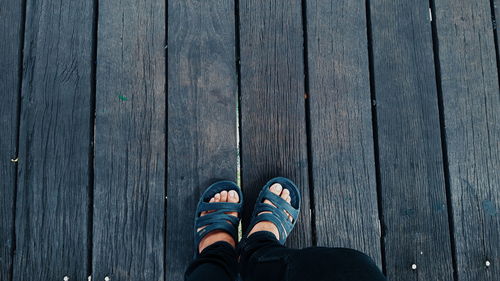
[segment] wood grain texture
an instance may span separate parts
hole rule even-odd
[[[493,5],[492,13],[494,14],[494,18],[495,20],[492,24],[493,27],[495,32],[496,38],[496,43],[497,55],[496,59],[497,63],[497,67],[500,67],[500,39],[500,32],[499,28],[500,24],[500,0],[490,0],[492,5]],[[498,70],[499,74],[497,75],[500,75],[500,69]]]
[[[199,197],[206,187],[217,180],[225,179],[236,181],[237,156],[236,127],[237,86],[235,46],[235,30],[234,1],[229,0],[219,1],[195,1],[175,0],[169,1],[168,12],[168,151],[167,258],[167,280],[183,280],[183,276],[188,264],[192,259],[195,248],[193,244],[193,224],[194,214]]]
[[[494,32],[491,22],[491,8],[488,0],[467,1],[435,0],[436,23],[438,39],[444,114],[449,167],[450,189],[453,214],[458,279],[462,281],[483,280],[498,280],[500,273],[500,180],[500,116],[497,112],[500,108],[500,94],[496,61]],[[489,267],[484,266],[487,259],[493,265]]]
[[[1,97],[0,108],[0,126],[1,130],[0,145],[0,246],[0,281],[4,281],[11,280],[11,276],[13,243],[15,186],[16,182],[16,164],[10,160],[17,158],[17,142],[19,90],[21,81],[19,81],[20,61],[21,38],[23,37],[22,30],[22,18],[23,8],[20,1],[14,0],[0,0],[0,8],[0,39],[0,88]]]
[[[117,1],[99,1],[96,97],[94,203],[93,248],[93,280],[103,280],[107,276],[114,280],[164,280],[164,226],[165,182],[165,82],[165,1],[157,0],[137,1],[131,0]]]
[[[452,260],[446,198],[443,159],[441,143],[437,91],[435,77],[431,28],[428,3],[416,1],[385,1],[370,1],[372,30],[373,62],[377,114],[381,190],[385,235],[386,271],[389,279],[406,280],[452,280]],[[416,264],[417,270],[411,270],[411,264]]]
[[[239,9],[240,17],[241,93],[241,126],[242,138],[241,143],[242,185],[245,195],[245,204],[244,227],[249,221],[258,193],[263,185],[272,177],[283,176],[292,179],[301,190],[303,201],[299,221],[288,240],[288,245],[296,247],[310,246],[312,238],[309,197],[305,107],[304,94],[303,35],[301,13],[301,2],[297,0],[289,1],[281,0],[263,1],[241,1]]]
[[[381,265],[380,226],[378,215],[373,137],[372,128],[370,86],[365,1],[337,1],[334,5],[330,0],[307,1],[308,58],[309,91],[312,166],[316,216],[317,246],[344,247],[353,248],[366,253]]]
[[[87,234],[89,173],[91,76],[92,26],[93,11],[91,2],[73,0],[57,2],[51,1],[35,1],[28,0],[27,4],[21,108],[18,183],[16,218],[16,247],[14,261],[13,280],[62,280],[65,275],[75,280],[86,280],[88,271]]]

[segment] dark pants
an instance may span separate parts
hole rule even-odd
[[[386,281],[385,277],[374,263],[367,255],[351,249],[314,247],[299,250],[287,248],[279,244],[273,234],[268,232],[256,232],[248,238],[243,238],[238,247],[238,252],[229,244],[225,242],[218,242],[206,248],[197,259],[192,262],[185,273],[185,281],[198,281],[205,280],[230,281],[237,280],[239,272],[243,280],[248,281],[254,280],[263,281],[269,280],[276,281],[286,280],[291,281],[302,281],[306,280],[317,281],[321,280],[350,281]]]

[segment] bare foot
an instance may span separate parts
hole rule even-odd
[[[217,242],[224,241],[230,244],[235,248],[236,243],[230,234],[224,231],[214,230],[201,239],[198,248],[200,253],[207,247]],[[210,199],[209,203],[222,202],[239,203],[239,197],[237,192],[233,190],[228,191],[224,190],[216,194]],[[228,212],[225,213],[234,216],[238,216],[238,212]],[[202,212],[200,216],[203,216],[214,211],[208,211],[206,212]],[[199,228],[196,230],[198,231],[202,230],[206,226]]]
[[[278,230],[275,224],[269,221],[262,221],[258,223],[251,229],[251,230],[248,235],[249,236],[256,232],[261,231],[266,231],[271,232],[275,235],[278,240],[280,239]],[[288,189],[283,189],[283,188],[280,184],[276,183],[270,186],[270,191],[279,196],[285,200],[290,204],[291,200],[290,193]],[[269,201],[270,200],[265,200],[264,203],[271,204],[269,205],[276,206]],[[293,221],[293,218],[286,212],[287,213],[290,220],[291,221]],[[271,213],[266,211],[267,212],[262,212],[258,214],[258,215],[266,213]]]

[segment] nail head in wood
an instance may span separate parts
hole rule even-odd
[[[110,281],[111,279],[111,278],[107,276],[103,279],[106,281]]]
[[[65,281],[69,281],[69,277],[68,276],[64,276],[63,279]]]
[[[489,267],[491,264],[492,263],[488,260],[487,259],[485,263],[486,267]]]
[[[417,265],[416,264],[412,264],[411,267],[412,270],[416,270],[417,269]]]

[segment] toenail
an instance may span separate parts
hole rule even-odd
[[[229,191],[229,196],[232,198],[234,198],[236,194],[237,193],[233,190]]]

